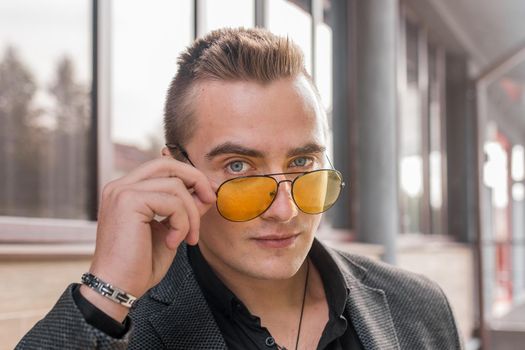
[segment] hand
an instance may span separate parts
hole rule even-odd
[[[178,247],[183,240],[192,245],[197,244],[199,237],[200,218],[216,200],[215,194],[207,177],[196,168],[168,157],[164,157],[146,163],[125,176],[106,185],[103,191],[100,205],[95,253],[90,270],[97,277],[137,297],[141,296],[164,277],[174,258]],[[125,318],[128,310],[83,285],[80,292],[91,302],[114,318],[121,321]],[[166,217],[161,221],[156,221],[155,216]]]

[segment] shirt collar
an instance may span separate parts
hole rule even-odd
[[[241,309],[249,314],[248,310],[244,305],[226,285],[219,279],[205,259],[198,246],[188,246],[188,258],[194,272],[196,280],[201,287],[207,301],[230,317],[234,313],[234,308]],[[330,313],[334,316],[338,317],[343,315],[348,295],[348,288],[342,273],[338,265],[334,260],[330,253],[316,240],[315,240],[309,253],[309,257],[318,270],[322,279]]]
[[[322,279],[330,313],[337,317],[342,316],[345,309],[349,291],[347,284],[339,266],[334,260],[331,254],[316,240],[315,240],[309,253],[310,258],[318,270]]]
[[[216,307],[227,315],[231,316],[234,308],[245,307],[230,289],[219,279],[203,256],[197,244],[196,246],[188,246],[188,258],[194,272],[196,280],[202,289],[207,302]]]

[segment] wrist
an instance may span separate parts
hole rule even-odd
[[[72,293],[74,301],[87,323],[92,326],[113,338],[120,339],[130,330],[131,319],[127,316],[124,321],[120,322],[114,319],[98,308],[85,298],[80,291],[81,285],[78,285],[73,288]]]
[[[104,265],[98,264],[93,264],[90,268],[88,273],[89,273],[95,276],[99,279],[115,287],[120,290],[130,294],[138,299],[148,290],[147,286],[141,283],[141,279],[137,277],[136,271],[129,271],[111,262]],[[112,269],[108,269],[107,266],[112,266]]]
[[[119,304],[130,309],[137,298],[129,293],[103,280],[89,272],[85,272],[82,276],[81,280],[83,284],[89,287],[94,290],[98,293]]]
[[[79,291],[82,296],[96,307],[109,316],[119,322],[122,322],[126,317],[132,304],[136,299],[134,296],[114,285],[112,280],[108,280],[103,277],[88,272],[82,275],[82,284]]]
[[[129,312],[129,308],[117,303],[98,293],[98,292],[83,284],[80,287],[80,292],[85,299],[86,299],[96,307],[102,311],[115,320],[122,323],[125,319]]]

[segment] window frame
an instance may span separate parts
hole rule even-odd
[[[87,162],[91,180],[90,184],[91,190],[87,205],[89,220],[26,217],[0,216],[0,244],[31,244],[40,243],[48,246],[52,249],[52,245],[72,243],[93,246],[96,236],[98,201],[104,185],[112,180],[113,161],[114,157],[111,136],[111,36],[112,0],[103,1],[91,0],[89,14],[91,18],[91,102],[91,119],[92,125],[90,139],[90,146],[93,151]],[[311,35],[312,45],[311,49],[312,69],[315,69],[316,24],[322,21],[322,0],[311,0],[311,10],[309,14],[312,18]],[[268,0],[254,0],[254,23],[256,27],[267,28],[268,6]],[[202,34],[204,16],[202,9],[206,4],[206,0],[193,0],[194,24],[194,39]],[[0,257],[4,256],[0,251]]]
[[[90,155],[87,162],[91,180],[90,184],[91,189],[87,204],[89,220],[47,218],[0,216],[0,244],[5,243],[30,244],[39,243],[84,243],[91,244],[95,242],[96,234],[96,220],[98,198],[104,184],[110,180],[112,163],[112,150],[110,137],[110,83],[109,76],[111,53],[110,47],[111,1],[91,0],[90,9],[87,14],[91,16],[91,110],[91,120],[92,126],[89,138],[90,146],[94,151]]]
[[[422,191],[418,213],[419,219],[419,230],[418,235],[427,236],[435,235],[440,236],[452,236],[448,229],[448,207],[446,163],[446,103],[444,95],[445,73],[444,67],[445,51],[440,45],[432,42],[428,28],[422,25],[420,20],[410,7],[405,5],[400,7],[399,16],[398,34],[400,39],[399,47],[397,72],[398,76],[398,101],[404,98],[407,84],[406,72],[407,60],[406,54],[407,36],[407,22],[417,28],[417,44],[418,52],[417,56],[418,70],[417,84],[418,88],[418,97],[421,103],[419,110],[421,117],[421,126],[418,130],[421,134],[422,186]],[[440,220],[442,232],[433,232],[432,225],[432,211],[430,203],[430,158],[430,148],[429,144],[430,132],[429,124],[430,118],[428,107],[429,74],[428,59],[431,44],[437,51],[438,80],[440,81],[439,101],[442,106],[440,113],[440,141],[441,163],[441,189],[442,203]],[[399,230],[400,236],[407,234],[403,228],[402,217],[405,209],[401,203],[401,198],[399,194]],[[400,159],[399,151],[401,148],[401,131],[398,127],[397,147],[398,151],[398,163]],[[397,117],[399,126],[401,124],[401,110],[398,103]]]

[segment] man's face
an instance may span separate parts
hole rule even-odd
[[[196,131],[185,148],[196,167],[207,175],[215,190],[225,180],[240,176],[275,173],[305,171],[322,168],[324,163],[324,117],[311,86],[303,76],[291,79],[283,79],[264,85],[254,82],[238,81],[234,82],[210,81],[197,84],[198,92],[195,99],[195,111]],[[279,187],[276,198],[268,210],[255,219],[245,222],[231,222],[222,217],[214,206],[201,218],[201,224],[199,245],[204,256],[219,273],[226,272],[258,279],[284,279],[293,276],[302,264],[311,246],[321,215],[305,214],[298,209],[292,199],[290,191],[290,182],[282,182]],[[279,182],[287,177],[275,176]]]

